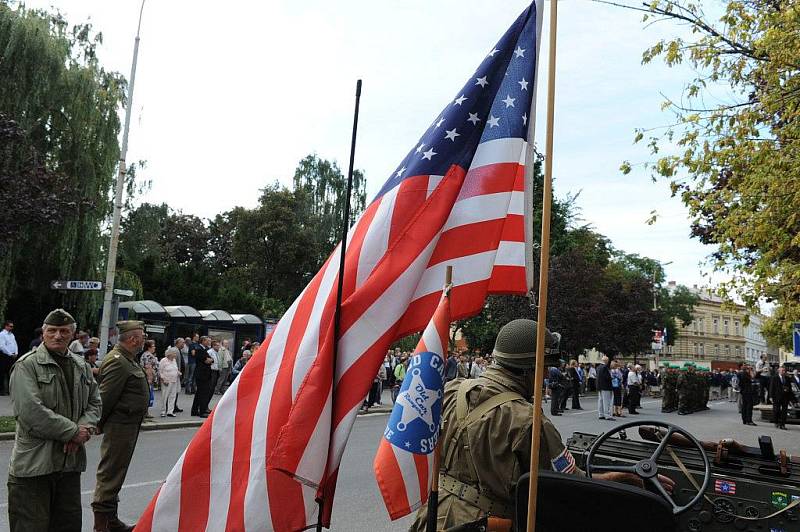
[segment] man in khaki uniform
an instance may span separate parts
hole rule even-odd
[[[439,503],[437,515],[437,531],[476,521],[486,515],[509,519],[513,518],[513,500],[517,479],[530,470],[533,406],[531,402],[536,346],[536,321],[519,319],[506,324],[498,334],[493,353],[495,363],[476,379],[457,379],[446,384],[442,409],[441,456],[441,471],[439,479]],[[569,451],[565,448],[558,430],[543,414],[539,460],[541,468],[569,474],[583,475]],[[424,505],[419,509],[411,531],[425,531],[428,507]],[[621,473],[593,474],[593,478],[637,483],[636,479]],[[555,341],[549,330],[545,335],[549,344]]]
[[[118,494],[123,484],[136,444],[141,424],[148,410],[149,398],[149,386],[143,369],[137,359],[145,341],[144,324],[140,321],[124,321],[116,323],[119,333],[118,342],[102,361],[98,378],[103,405],[99,428],[104,435],[101,447],[101,454],[92,506],[95,520],[94,531],[99,532],[133,531],[133,526],[126,525],[117,516],[119,499]]]
[[[36,531],[78,531],[82,525],[80,473],[86,470],[85,443],[95,431],[101,412],[100,394],[90,368],[83,358],[70,353],[67,348],[76,328],[75,319],[61,308],[48,313],[43,325],[43,341],[37,348],[21,357],[14,365],[10,380],[11,396],[16,423],[15,442],[9,466],[8,487],[8,509],[11,532]]]

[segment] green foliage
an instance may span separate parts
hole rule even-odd
[[[18,125],[24,137],[25,151],[16,151],[14,161],[4,161],[4,168],[17,168],[22,176],[25,172],[24,154],[35,153],[40,170],[58,178],[41,182],[36,190],[5,187],[0,191],[6,203],[24,205],[31,195],[40,197],[43,205],[59,210],[58,223],[45,226],[25,219],[16,232],[17,238],[0,253],[0,314],[14,318],[22,335],[40,324],[45,311],[58,305],[69,308],[83,326],[95,321],[101,300],[99,294],[62,294],[47,289],[52,279],[99,279],[103,270],[101,226],[110,213],[109,195],[119,154],[117,139],[120,127],[118,112],[124,101],[125,80],[121,75],[107,71],[99,64],[95,52],[102,38],[88,25],[70,26],[60,14],[9,6],[7,2],[0,2],[0,112]],[[64,198],[81,198],[68,207],[62,206]]]
[[[674,124],[660,136],[649,140],[655,160],[649,165],[655,176],[665,178],[691,212],[693,235],[703,243],[714,245],[713,268],[731,279],[721,286],[721,295],[732,298],[738,294],[750,311],[758,311],[759,301],[774,302],[778,310],[764,323],[765,336],[774,343],[789,345],[789,324],[800,319],[800,119],[800,13],[795,2],[756,0],[725,0],[715,21],[698,3],[681,0],[655,0],[648,5],[646,17],[672,21],[691,30],[691,40],[677,38],[657,43],[643,53],[644,65],[659,58],[669,66],[688,63],[695,74],[687,82],[681,104],[668,100],[663,107],[674,115]],[[678,146],[664,154],[657,155],[660,146]],[[637,141],[643,138],[640,130],[636,132]]]
[[[292,190],[274,183],[262,189],[257,206],[252,209],[238,207],[207,220],[173,211],[166,205],[143,204],[128,213],[122,223],[119,253],[119,266],[137,274],[146,297],[167,305],[185,304],[201,309],[220,308],[236,313],[250,313],[267,317],[280,317],[317,272],[338,242],[333,226],[341,227],[341,220],[336,221],[337,211],[343,205],[346,189],[342,185],[344,178],[335,163],[308,156],[301,161],[295,174],[295,186]],[[363,174],[357,172],[359,180],[352,206],[353,218],[364,209]]]

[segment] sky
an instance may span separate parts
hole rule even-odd
[[[274,0],[263,2],[188,0],[148,1],[144,9],[127,161],[147,160],[147,168],[138,175],[153,185],[142,201],[165,203],[182,212],[208,218],[237,206],[254,207],[261,188],[276,181],[289,185],[297,162],[310,152],[336,161],[347,171],[356,79],[363,80],[355,166],[365,172],[370,199],[528,3],[523,0],[388,0],[302,1]],[[624,160],[639,164],[652,159],[643,145],[633,145],[634,129],[666,126],[672,117],[659,108],[665,96],[678,100],[691,73],[686,68],[670,69],[660,63],[641,66],[642,51],[657,41],[686,30],[667,22],[644,27],[640,13],[586,0],[559,1],[554,140],[554,190],[557,197],[577,194],[581,220],[609,238],[616,248],[666,262],[667,278],[689,286],[709,284],[705,259],[712,250],[689,237],[689,212],[662,181],[653,182],[648,171],[638,164],[628,176],[618,170]],[[104,67],[129,75],[140,2],[136,0],[27,0],[28,7],[56,7],[73,23],[90,21],[105,39],[98,53]],[[545,17],[539,72],[536,142],[543,152],[545,132],[548,21]],[[645,224],[652,210],[660,215],[654,226]]]

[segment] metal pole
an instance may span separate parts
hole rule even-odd
[[[540,262],[536,350],[536,367],[533,379],[534,398],[529,495],[527,532],[535,532],[538,485],[539,454],[541,435],[542,399],[542,389],[544,369],[544,348],[547,312],[551,208],[552,188],[554,104],[556,53],[557,0],[550,1],[549,48],[548,96],[547,115],[547,130],[545,150],[545,165]]]
[[[430,495],[428,501],[428,508],[426,532],[436,532],[437,519],[438,515],[438,478],[440,470],[441,452],[441,425],[439,428],[439,435],[434,452],[434,458],[432,470],[431,489]],[[446,269],[446,278],[444,290],[449,294],[452,284],[452,277],[453,267],[448,265]],[[445,366],[448,358],[448,350],[445,349],[443,355]]]
[[[140,40],[139,36],[145,0],[142,0],[134,47],[132,64],[126,104],[126,111],[123,135],[113,208],[112,225],[106,271],[105,288],[103,309],[100,327],[99,359],[106,354],[110,328],[112,323],[112,317],[116,322],[116,316],[112,316],[112,305],[117,253],[119,238],[120,221],[126,170],[126,159],[130,121],[131,117],[134,89],[139,44]]]
[[[337,286],[337,295],[334,319],[333,366],[333,387],[335,387],[338,352],[338,343],[340,335],[341,311],[346,255],[346,248],[350,218],[350,204],[354,167],[354,159],[356,142],[362,80],[358,79],[356,87],[355,107],[351,143],[351,148],[348,172],[347,185],[343,217],[343,223],[341,243],[339,272]],[[320,497],[317,501],[319,509],[316,530],[321,532],[323,528],[323,521],[324,499]]]

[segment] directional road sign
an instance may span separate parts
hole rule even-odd
[[[793,337],[794,357],[800,357],[800,323],[793,323]]]
[[[103,290],[103,282],[99,281],[69,280],[57,280],[55,281],[51,281],[51,289],[62,290],[96,291]]]

